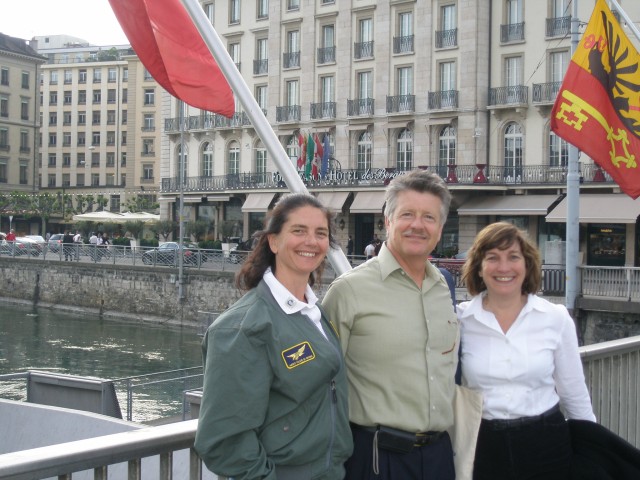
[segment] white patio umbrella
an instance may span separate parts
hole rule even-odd
[[[99,223],[123,223],[129,220],[125,216],[119,213],[110,212],[106,211],[102,211],[98,212],[90,212],[73,216],[73,221],[87,221]]]
[[[149,222],[160,221],[160,215],[148,213],[149,212],[135,212],[137,213],[129,212],[125,212],[121,214],[124,218],[125,216],[125,221],[141,221],[146,223]]]

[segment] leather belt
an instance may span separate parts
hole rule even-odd
[[[549,418],[561,411],[558,403],[555,406],[539,415],[522,417],[513,419],[493,419],[489,420],[485,419],[482,420],[482,425],[492,430],[501,430],[510,428],[514,428],[543,423],[546,418]]]
[[[404,434],[409,435],[414,435],[414,445],[419,447],[430,444],[435,442],[441,438],[445,432],[430,431],[426,432],[419,432],[414,434],[409,432],[403,432]],[[368,432],[375,434],[380,428],[379,426],[370,427],[358,425],[359,424],[350,423],[351,428]]]

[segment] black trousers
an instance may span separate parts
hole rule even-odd
[[[562,480],[570,478],[570,471],[572,452],[569,428],[562,413],[559,411],[532,424],[506,428],[497,428],[483,419],[480,427],[474,464],[474,480]]]
[[[378,449],[378,468],[379,474],[374,474],[373,441],[374,433],[352,427],[352,432],[354,443],[354,452],[350,459],[345,463],[346,473],[345,480],[455,480],[455,470],[453,462],[453,453],[450,437],[446,433],[434,443],[419,447],[414,447],[410,453],[402,454]]]

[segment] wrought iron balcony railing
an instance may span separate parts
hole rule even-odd
[[[300,67],[300,50],[295,52],[289,52],[283,53],[283,68],[295,68]]]
[[[458,29],[452,29],[437,31],[435,33],[435,40],[436,48],[446,48],[453,47],[457,46],[457,35]]]
[[[571,20],[571,16],[563,16],[565,17],[546,18],[546,26],[545,33],[546,37],[561,37],[567,35],[569,35],[570,31]]]
[[[492,186],[551,186],[560,188],[567,183],[567,166],[554,167],[547,165],[506,166],[502,165],[450,165],[428,167],[444,178],[450,184],[477,188],[483,185]],[[208,192],[232,190],[250,190],[258,188],[279,189],[288,188],[280,172],[249,172],[217,176],[186,177],[181,188],[186,192]],[[391,178],[407,172],[393,168],[385,168],[370,170],[331,168],[324,177],[318,176],[306,179],[303,172],[299,172],[302,179],[308,187],[321,188],[351,188],[364,185],[384,187]],[[595,164],[580,164],[581,183],[614,184],[612,178]],[[178,192],[180,188],[179,178],[175,177],[161,179],[161,192],[167,193]]]
[[[362,98],[360,99],[347,100],[347,108],[348,116],[352,116],[373,115],[374,111],[374,98]]]
[[[541,103],[553,103],[561,86],[562,82],[550,82],[546,83],[538,84],[533,84],[532,91],[532,102],[540,104]]]
[[[415,111],[415,95],[398,95],[394,96],[386,96],[386,109],[387,113],[411,112]]]
[[[520,105],[528,103],[528,86],[516,85],[515,86],[511,86],[492,88],[489,89],[489,99],[488,104],[489,106],[504,105]]]
[[[253,61],[253,71],[254,75],[260,75],[267,74],[268,72],[268,59],[258,59]]]
[[[458,107],[458,98],[459,90],[447,90],[445,91],[428,92],[428,107],[430,110],[449,109]]]
[[[408,35],[406,36],[393,37],[393,54],[408,53],[414,53],[414,35]]]
[[[310,115],[311,119],[315,119],[336,118],[336,102],[324,102],[322,103],[310,103]]]
[[[506,43],[524,40],[524,22],[519,23],[507,24],[501,25],[501,35],[500,39],[501,43]]]
[[[276,107],[276,121],[281,122],[300,121],[301,117],[301,105],[290,105],[288,106],[282,106]]]
[[[336,60],[336,49],[335,45],[330,47],[317,48],[317,63],[319,64],[334,63]]]
[[[365,42],[358,42],[354,43],[354,58],[356,59],[373,58],[374,46],[374,41],[369,41]]]

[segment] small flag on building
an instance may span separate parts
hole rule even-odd
[[[598,0],[582,38],[572,58],[551,114],[551,129],[558,135],[584,152],[608,173],[624,192],[635,199],[640,195],[640,167],[637,160],[640,148],[640,56],[603,0]]]

